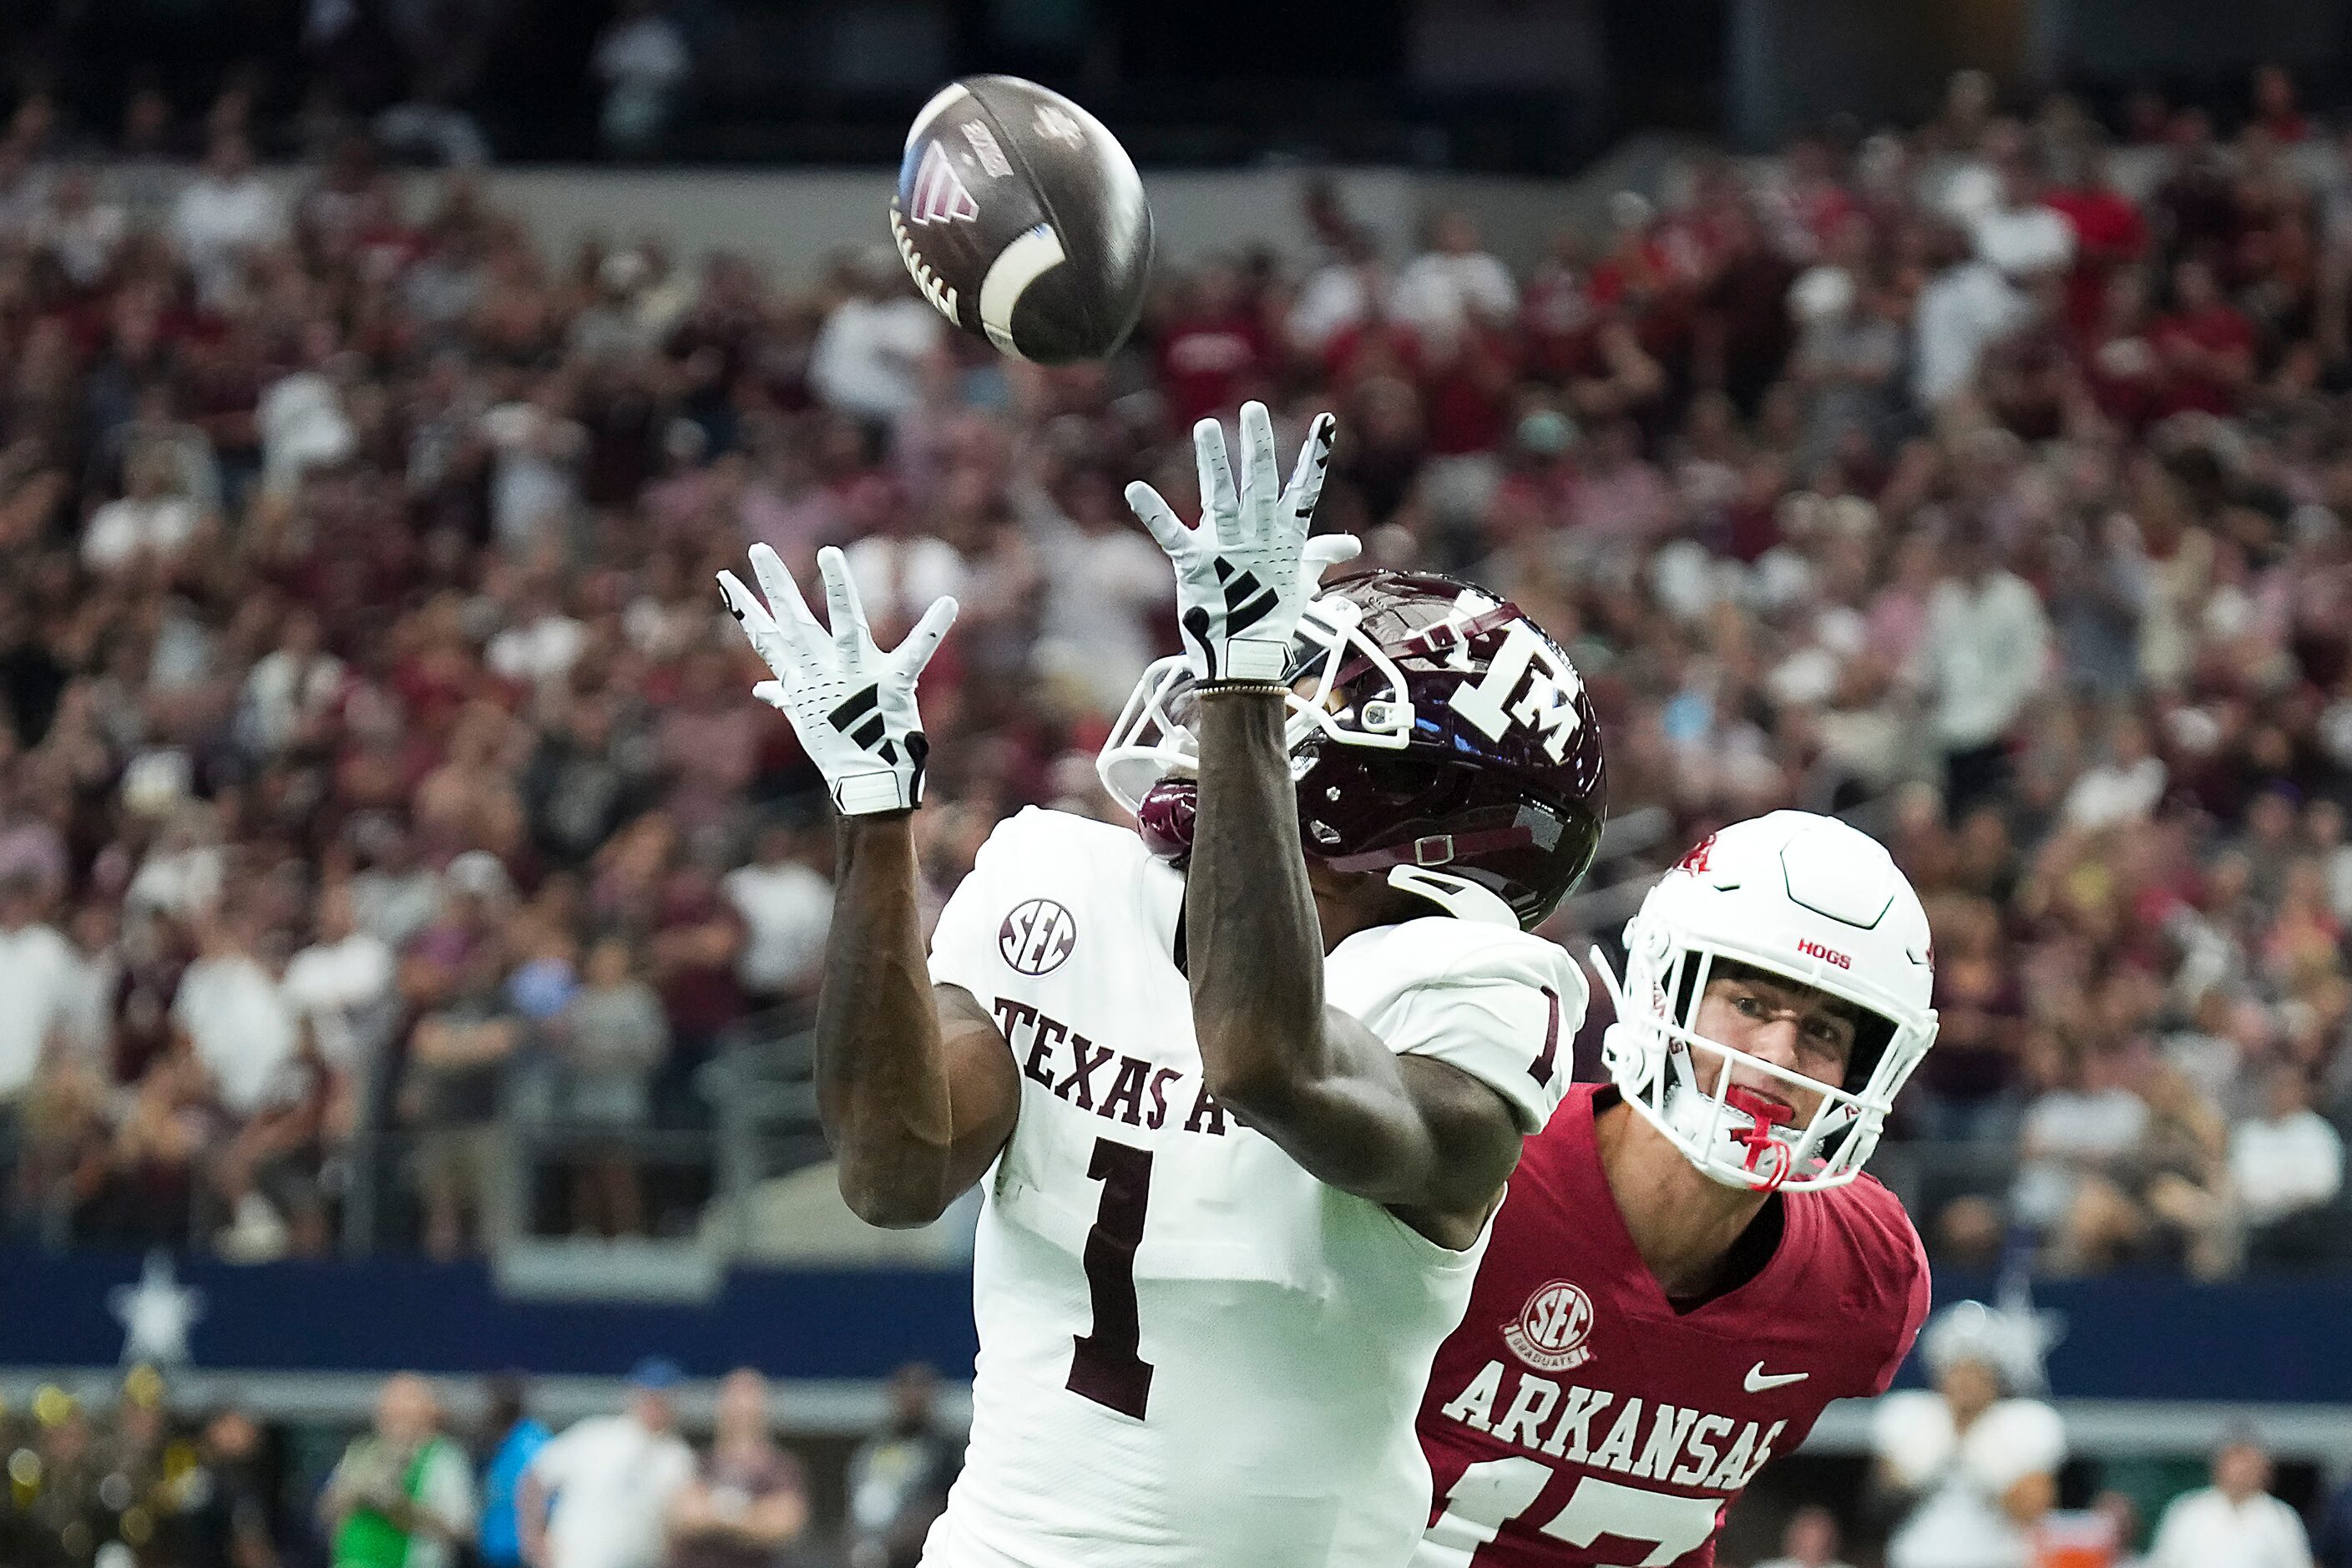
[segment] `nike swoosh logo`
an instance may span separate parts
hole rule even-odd
[[[1751,1394],[1804,1381],[1811,1375],[1807,1372],[1766,1375],[1762,1361],[1759,1361],[1747,1373],[1744,1382],[1745,1390]]]

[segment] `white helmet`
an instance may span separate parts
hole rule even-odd
[[[1616,1019],[1604,1035],[1604,1061],[1624,1098],[1710,1177],[1729,1186],[1799,1193],[1851,1183],[1874,1149],[1895,1096],[1935,1040],[1931,939],[1923,904],[1882,845],[1842,821],[1809,813],[1780,811],[1727,827],[1699,843],[1654,886],[1624,931],[1627,963],[1621,986],[1597,947],[1592,959],[1615,1004]],[[1846,1002],[1864,1011],[1843,1083],[1830,1084],[1699,1037],[1693,1028],[1711,970],[1723,961],[1749,965]],[[1772,1117],[1770,1102],[1744,1094],[1733,1082],[1733,1065],[1821,1095],[1820,1108],[1803,1128]],[[1706,1075],[1694,1063],[1694,1054],[1715,1057],[1723,1068]]]

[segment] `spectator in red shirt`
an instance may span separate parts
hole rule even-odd
[[[1672,492],[1658,470],[1641,455],[1639,429],[1632,421],[1621,419],[1599,427],[1583,446],[1580,478],[1573,491],[1570,526],[1586,536],[1587,542],[1643,542],[1661,537],[1674,521]]]
[[[1488,328],[1472,328],[1451,342],[1423,346],[1419,378],[1427,416],[1430,450],[1434,458],[1488,452],[1499,445],[1507,430],[1516,368],[1512,341],[1506,333]]]
[[[1179,296],[1170,321],[1159,339],[1157,355],[1172,419],[1179,428],[1187,428],[1202,417],[1219,415],[1234,406],[1270,362],[1270,339],[1237,270],[1227,262],[1213,261],[1198,268],[1190,289]]]
[[[2173,268],[2173,309],[2152,323],[2148,338],[2169,373],[2168,392],[2161,408],[2164,415],[2194,410],[2225,416],[2236,413],[2253,373],[2254,333],[2251,322],[2221,293],[2210,265],[2193,258],[2181,260]]]
[[[2116,271],[2105,283],[2099,317],[2083,340],[2083,369],[2086,389],[2099,411],[2132,433],[2141,431],[2165,411],[2169,395],[2170,371],[2151,340],[2152,321],[2146,273],[2137,268]]]
[[[1791,259],[1809,261],[1830,248],[1835,237],[1862,209],[1843,179],[1837,150],[1827,139],[1818,136],[1803,136],[1790,144],[1784,154],[1785,174],[1778,195],[1776,237]]]
[[[1582,237],[1571,230],[1556,236],[1547,258],[1538,265],[1523,290],[1519,329],[1530,374],[1555,384],[1591,372],[1600,363],[1595,331],[1601,318],[1591,292]]]
[[[2087,147],[2075,155],[2061,161],[2060,180],[2042,194],[2042,202],[2069,219],[2075,235],[2074,262],[2066,284],[2066,318],[2077,333],[2090,331],[2097,324],[2105,305],[2109,281],[2119,268],[2137,263],[2147,251],[2149,237],[2145,216],[2133,200],[2113,185],[2104,152]]]
[[[736,972],[747,931],[740,914],[720,894],[718,880],[708,866],[690,862],[668,873],[658,891],[655,928],[648,944],[653,981],[660,996],[674,1043],[673,1079],[681,1082],[716,1050],[721,1031],[748,1013],[748,1003]]]

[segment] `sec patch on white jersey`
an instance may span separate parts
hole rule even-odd
[[[1393,1568],[1408,1562],[1427,1517],[1431,1482],[1412,1426],[1435,1348],[1460,1319],[1484,1246],[1451,1253],[1377,1205],[1323,1184],[1207,1093],[1176,946],[1184,881],[1126,829],[1034,808],[999,825],[940,917],[931,950],[933,979],[967,989],[998,1021],[1024,1079],[1017,1126],[987,1181],[973,1269],[980,1345],[968,1461],[922,1559],[929,1568]],[[1326,995],[1401,1052],[1436,1056],[1496,1089],[1530,1131],[1559,1104],[1587,994],[1580,973],[1559,947],[1522,932],[1496,900],[1495,922],[1437,914],[1352,935],[1327,958]]]

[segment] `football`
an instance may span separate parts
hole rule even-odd
[[[1125,148],[1092,114],[1067,98],[1025,79],[1005,76],[973,76],[950,84],[925,104],[908,137],[888,221],[896,247],[922,294],[952,322],[1014,357],[1052,364],[1102,358],[1122,344],[1141,310],[1152,250],[1152,221],[1139,177]]]

